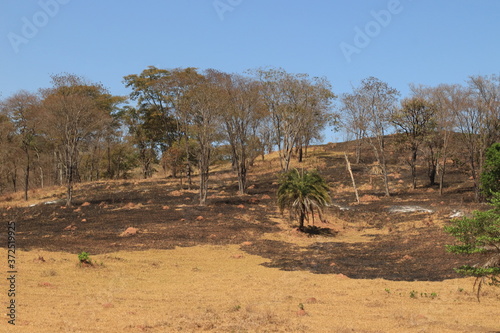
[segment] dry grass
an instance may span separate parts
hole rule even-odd
[[[302,271],[290,272],[262,266],[266,259],[243,252],[238,245],[225,246],[201,246],[171,250],[126,251],[91,256],[96,263],[95,267],[79,267],[77,253],[37,251],[18,251],[17,308],[16,332],[200,332],[416,332],[500,332],[500,289],[484,287],[480,304],[472,291],[473,279],[458,279],[439,282],[396,282],[379,279],[371,280],[354,280],[341,275],[320,275]],[[327,217],[332,228],[341,232],[335,238],[335,242],[353,243],[370,241],[377,235],[389,233],[388,229],[371,227],[366,221],[348,223],[331,211]],[[22,192],[0,198],[0,208],[23,207],[64,197],[64,187],[54,187],[30,192],[31,200],[27,202],[22,201]],[[283,232],[267,234],[262,238],[283,241],[305,247],[313,243],[333,241],[328,237],[317,236],[310,238],[293,230],[285,218],[271,219],[283,226]],[[341,153],[321,147],[309,151],[309,158],[302,164],[292,161],[291,167],[317,168],[321,170],[327,167],[326,157],[343,158]],[[233,193],[220,193],[220,188],[235,183],[235,175],[227,172],[230,166],[219,165],[213,169],[211,188],[215,197],[229,196]],[[249,177],[251,181],[280,171],[278,155],[276,151],[262,161],[258,158]],[[394,229],[410,231],[427,223],[441,226],[443,222],[437,210],[425,220],[395,224]],[[365,206],[377,200],[369,196],[381,189],[380,180],[375,176],[373,182],[360,182],[360,189],[367,200],[360,205]],[[348,176],[343,180],[334,179],[335,197],[353,197]],[[407,191],[410,185],[401,181],[401,174],[392,174],[391,181],[396,190]],[[2,278],[0,304],[8,303],[6,280]],[[177,190],[178,180],[169,180],[166,186],[171,191]],[[6,249],[0,249],[0,258],[4,258],[4,273],[7,255]],[[3,316],[0,331],[7,327],[7,317]],[[398,204],[411,199],[393,198]],[[299,311],[299,304],[303,304],[305,315]],[[182,190],[179,194],[197,192]],[[143,180],[131,180],[139,185]],[[188,209],[190,205],[181,205],[182,209]]]
[[[500,296],[497,289],[486,289],[480,304],[470,290],[471,279],[448,280],[443,282],[394,282],[382,280],[352,280],[340,275],[316,275],[306,272],[287,272],[261,266],[263,259],[243,252],[236,246],[198,246],[167,251],[121,252],[91,257],[97,262],[95,267],[78,267],[76,254],[35,251],[18,253],[19,268],[17,301],[18,309],[17,332],[173,332],[177,331],[248,332],[490,332],[500,329],[498,321]],[[301,302],[307,314],[298,313]],[[2,293],[2,304],[6,303],[6,294]],[[5,259],[6,253],[2,249],[1,256]]]

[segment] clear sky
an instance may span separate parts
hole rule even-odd
[[[50,75],[65,72],[81,75],[91,81],[100,82],[116,95],[126,95],[130,92],[122,84],[123,75],[137,74],[151,65],[163,68],[194,67],[241,73],[248,69],[267,66],[281,67],[290,72],[328,77],[337,95],[348,92],[367,76],[375,76],[407,95],[409,83],[432,85],[443,83],[464,83],[470,75],[500,74],[500,1],[496,0],[272,0],[102,0],[2,0],[0,4],[0,98],[4,98],[21,89],[32,91],[50,86]],[[326,132],[326,141],[343,140],[342,135]]]

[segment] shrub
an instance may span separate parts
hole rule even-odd
[[[490,198],[494,192],[500,192],[500,143],[496,143],[486,150],[485,155],[485,161],[483,171],[480,176],[481,184],[482,191],[486,198]]]
[[[475,211],[472,218],[465,217],[460,219],[453,220],[451,226],[446,226],[444,230],[455,237],[458,242],[454,245],[447,245],[447,250],[452,253],[465,254],[484,253],[486,260],[473,266],[465,265],[455,269],[459,273],[466,276],[471,276],[476,278],[474,288],[477,284],[477,295],[478,301],[481,287],[484,282],[493,285],[500,286],[500,193],[493,193],[493,197],[490,202],[493,208],[487,211]]]
[[[314,222],[314,214],[317,213],[322,220],[323,209],[331,200],[328,186],[323,178],[315,171],[300,171],[294,169],[284,173],[281,177],[277,195],[278,203],[281,213],[288,208],[291,218],[299,220],[299,229],[304,230],[304,221],[312,217]]]

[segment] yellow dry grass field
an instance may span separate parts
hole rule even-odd
[[[267,260],[243,252],[238,245],[222,246],[209,245],[171,250],[155,250],[131,252],[120,252],[91,256],[96,264],[92,267],[80,267],[76,254],[39,251],[17,252],[18,269],[16,301],[17,305],[16,327],[7,327],[6,315],[1,323],[2,331],[29,332],[245,332],[494,332],[500,330],[500,290],[486,287],[479,304],[471,290],[473,280],[469,279],[457,279],[440,282],[397,282],[382,280],[354,280],[341,275],[323,275],[306,272],[291,272],[260,266]],[[2,290],[7,291],[6,280],[2,278]],[[2,305],[7,303],[6,293],[2,293]],[[1,250],[1,257],[6,258],[6,250]]]

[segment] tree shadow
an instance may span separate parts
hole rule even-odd
[[[338,233],[339,232],[329,228],[324,228],[316,226],[305,226],[301,231],[309,236],[313,236],[317,235],[329,237],[333,237],[337,235]]]

